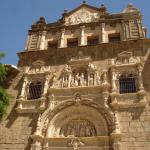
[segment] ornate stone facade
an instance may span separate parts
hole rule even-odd
[[[130,4],[124,11],[118,14],[109,14],[104,4],[99,8],[94,7],[83,3],[77,8],[69,12],[65,11],[62,18],[56,23],[47,24],[43,16],[31,27],[24,52],[18,53],[19,58],[18,67],[19,73],[13,81],[8,91],[15,91],[16,98],[11,104],[8,118],[0,125],[1,129],[0,138],[0,150],[7,150],[13,149],[36,150],[84,150],[88,149],[99,150],[119,150],[138,149],[148,150],[150,146],[149,132],[150,118],[149,98],[150,82],[149,78],[150,72],[149,66],[150,40],[146,38],[145,30],[141,22],[141,12]],[[15,146],[11,148],[10,143]],[[11,134],[16,136],[9,137]],[[15,137],[20,139],[13,140]]]

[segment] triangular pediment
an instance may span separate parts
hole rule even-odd
[[[44,66],[45,64],[43,61],[39,60],[35,61],[32,63],[32,66]]]
[[[130,58],[132,56],[132,52],[126,51],[124,51],[119,54],[118,55],[119,58],[124,57]]]
[[[94,7],[86,4],[83,4],[81,5],[75,9],[67,13],[66,14],[64,19],[65,21],[65,25],[73,25],[83,23],[96,22],[98,21],[100,17],[100,13],[99,8]]]

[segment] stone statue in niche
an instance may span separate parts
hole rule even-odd
[[[95,77],[96,85],[100,85],[101,83],[101,79],[97,71],[95,74]]]
[[[54,72],[52,77],[51,86],[51,87],[55,88],[53,87],[57,87],[57,83],[56,79],[57,81],[56,77],[56,73]]]

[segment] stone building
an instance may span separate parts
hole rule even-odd
[[[53,23],[46,23],[45,18],[41,17],[38,21],[34,23],[28,33],[28,37],[25,50],[18,53],[19,58],[18,67],[18,74],[12,80],[8,90],[13,96],[11,103],[8,109],[8,116],[1,121],[0,126],[0,150],[150,150],[150,109],[149,105],[150,99],[150,55],[150,41],[146,36],[146,29],[143,25],[141,12],[130,3],[122,12],[115,14],[110,14],[104,5],[97,8],[89,5],[84,2],[80,6],[71,11],[65,10],[61,19]]]

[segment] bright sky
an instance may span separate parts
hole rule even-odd
[[[37,21],[40,16],[44,16],[46,19],[47,23],[53,22],[59,19],[65,9],[70,10],[74,9],[82,3],[82,0],[0,0],[0,19],[1,17],[0,26],[0,52],[4,52],[6,53],[6,57],[2,60],[3,63],[10,64],[17,64],[18,59],[16,53],[24,50],[25,40],[26,40],[27,32],[33,22]],[[149,29],[150,29],[150,1],[148,0],[87,0],[88,5],[94,5],[92,6],[100,7],[101,4],[105,4],[105,5],[110,13],[116,13],[120,12],[126,7],[128,3],[132,3],[132,4],[140,9],[143,15],[143,21],[145,26]]]

